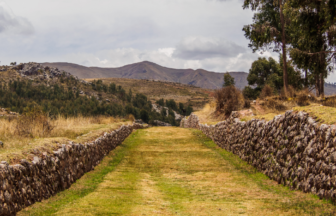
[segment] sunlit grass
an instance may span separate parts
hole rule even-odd
[[[286,187],[277,184],[235,155],[217,147],[213,142],[198,130],[167,127],[155,127],[144,130],[139,130],[131,135],[115,152],[110,154],[94,171],[87,174],[69,189],[46,201],[34,205],[23,211],[18,215],[240,215],[330,215],[335,212],[335,206],[312,195],[290,190]]]
[[[4,160],[15,163],[21,158],[25,158],[29,156],[29,151],[36,148],[41,148],[42,151],[49,151],[57,147],[56,143],[66,143],[69,141],[73,141],[81,143],[89,141],[96,138],[104,132],[118,128],[122,124],[132,123],[118,118],[108,117],[75,117],[65,118],[61,116],[54,120],[49,120],[50,124],[55,128],[47,133],[43,133],[43,129],[40,123],[31,124],[31,134],[23,136],[19,135],[17,129],[17,120],[15,119],[0,118],[0,141],[4,142],[4,147],[0,149],[0,160]]]

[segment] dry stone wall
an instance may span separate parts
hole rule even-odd
[[[321,198],[336,200],[336,131],[336,127],[324,124],[320,125],[315,122],[307,113],[301,112],[296,113],[292,111],[288,111],[283,115],[276,116],[272,121],[256,120],[252,120],[245,122],[239,121],[237,111],[231,114],[230,118],[215,125],[200,124],[198,117],[194,114],[186,118],[181,121],[181,127],[190,128],[197,128],[214,141],[219,146],[235,154],[255,167],[269,177],[277,182],[287,186],[293,190],[300,190],[306,192],[310,192],[317,195]]]
[[[106,155],[120,144],[132,133],[133,129],[140,129],[145,126],[136,123],[132,125],[122,126],[118,129],[110,133],[106,133],[101,137],[92,142],[81,144],[75,143],[63,144],[61,148],[56,151],[51,156],[44,152],[42,157],[34,157],[33,161],[22,160],[20,164],[10,165],[6,162],[0,162],[0,215],[16,215],[16,212],[36,202],[50,197],[60,191],[67,189],[73,183],[87,172],[93,170]]]

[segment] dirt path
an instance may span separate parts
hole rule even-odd
[[[138,131],[128,138],[120,148],[126,148],[110,154],[97,169],[80,180],[68,190],[46,201],[34,205],[22,211],[19,215],[259,215],[334,215],[335,207],[325,201],[321,201],[311,195],[290,191],[286,188],[278,185],[261,174],[235,156],[215,146],[216,145],[198,131],[178,128],[164,128],[156,127]],[[113,166],[117,168],[104,171],[104,175],[94,180],[90,179],[100,173],[101,166]],[[119,165],[111,161],[120,154],[125,154]],[[92,187],[89,191],[90,183]]]

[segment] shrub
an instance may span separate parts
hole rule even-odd
[[[17,135],[24,137],[29,137],[33,138],[35,134],[36,135],[41,136],[45,136],[51,133],[51,132],[55,127],[52,123],[49,117],[48,117],[39,110],[32,110],[28,112],[27,112],[22,115],[17,119],[16,126],[15,130]]]
[[[272,98],[268,98],[264,103],[263,105],[267,107],[267,108],[274,109],[278,111],[284,111],[288,109],[287,106],[286,106],[280,101],[277,100]]]
[[[325,106],[334,107],[336,107],[336,98],[332,97],[334,98],[326,98],[325,102],[324,100],[322,104]]]
[[[247,86],[243,89],[242,93],[244,97],[245,98],[249,99],[253,99],[253,100],[257,98],[258,96],[259,91],[257,91],[257,90],[250,87],[251,86]]]
[[[263,88],[261,92],[260,97],[262,99],[266,99],[264,98],[269,97],[273,96],[274,92],[273,88],[270,86],[266,84]]]
[[[135,117],[131,114],[130,113],[127,117],[127,119],[133,122],[135,119]]]
[[[308,90],[304,90],[302,91],[301,91],[297,93],[296,94],[296,100],[298,105],[301,106],[306,106],[310,104],[309,101],[310,100],[314,100],[314,97],[312,97]]]
[[[223,113],[226,115],[230,115],[232,111],[236,111],[240,109],[243,105],[244,100],[242,94],[238,89],[233,86],[228,86],[226,87],[216,91],[215,93],[216,105],[216,111],[219,112]]]
[[[250,107],[251,109],[251,101],[247,99],[245,99],[244,102],[243,108],[249,109]]]

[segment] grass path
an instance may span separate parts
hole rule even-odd
[[[27,208],[17,215],[156,215],[291,215],[335,215],[336,207],[325,201],[321,201],[312,195],[290,190],[273,182],[242,161],[238,157],[219,148],[210,140],[198,131],[171,127],[165,128],[156,127],[143,130],[139,130],[134,133],[119,147],[104,159],[102,164],[76,182],[70,189],[60,193],[52,198]]]

